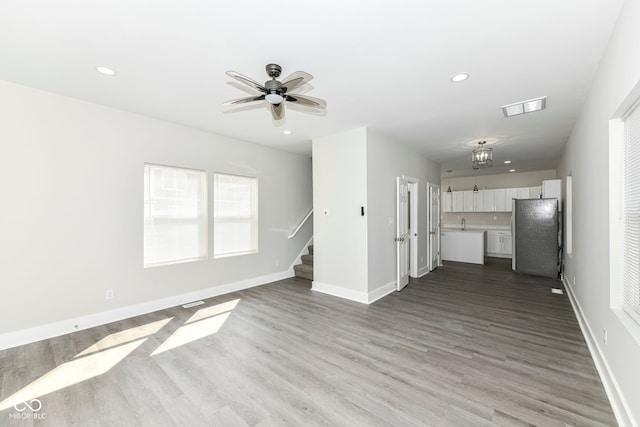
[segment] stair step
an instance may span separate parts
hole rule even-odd
[[[305,264],[309,265],[313,265],[313,255],[309,254],[310,255],[302,255],[302,263]]]
[[[300,264],[294,266],[294,269],[296,277],[299,277],[304,278],[309,280],[313,280],[313,266],[308,264]]]

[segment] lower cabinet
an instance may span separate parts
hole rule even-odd
[[[487,246],[486,251],[488,256],[494,257],[511,258],[512,254],[512,239],[510,231],[487,230]]]

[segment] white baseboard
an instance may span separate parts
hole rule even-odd
[[[632,426],[636,425],[633,419],[627,403],[624,397],[621,393],[616,380],[598,343],[598,341],[586,318],[571,286],[566,279],[566,276],[562,275],[562,280],[580,327],[601,380],[617,421],[620,426]]]
[[[397,282],[395,280],[380,287],[375,290],[368,293],[368,304],[372,303],[395,291],[397,286],[396,285]]]
[[[424,276],[429,273],[429,268],[428,266],[424,266],[424,267],[419,268],[418,273],[418,278],[420,278]]]
[[[190,302],[213,297],[293,277],[293,269],[276,273],[235,282],[174,296],[137,304],[97,313],[38,326],[8,333],[0,334],[0,350],[11,348],[85,329],[160,310],[181,305]]]
[[[312,283],[312,290],[334,296],[354,301],[365,304],[368,304],[368,294],[363,292],[353,290],[342,287],[324,283],[319,282],[314,280]]]
[[[313,281],[311,290],[315,291],[361,303],[366,304],[370,304],[391,293],[396,289],[396,282],[394,281],[384,285],[368,293],[357,291],[334,285]]]

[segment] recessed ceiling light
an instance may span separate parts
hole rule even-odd
[[[514,172],[517,170],[515,169],[510,169],[509,172]]]
[[[96,66],[95,69],[102,74],[109,76],[115,76],[117,72],[110,68],[102,66]]]
[[[469,78],[469,74],[467,73],[457,73],[450,78],[451,82],[458,83],[466,80]]]
[[[511,160],[505,160],[504,163],[506,164],[510,164],[511,162]]]
[[[292,132],[289,130],[285,130],[284,129],[283,134],[288,135],[290,135]]]
[[[528,113],[542,110],[546,108],[546,96],[542,97],[520,102],[502,106],[501,108],[505,117],[509,117],[526,113]]]

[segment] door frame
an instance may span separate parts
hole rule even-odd
[[[419,257],[418,230],[420,222],[419,217],[419,179],[404,174],[401,177],[397,177],[397,191],[402,182],[406,182],[409,193],[409,200],[410,208],[408,212],[409,221],[412,226],[410,230],[409,243],[408,276],[416,278],[419,276],[419,266],[418,261]],[[396,256],[396,264],[397,290],[400,291],[406,284],[400,284],[401,272],[401,262],[402,258],[400,254],[402,244],[399,240],[400,235],[395,238],[397,243]],[[401,211],[400,199],[396,197],[396,221],[398,221],[397,228],[400,220],[399,215]],[[399,235],[399,227],[397,232]]]
[[[419,210],[418,208],[419,194],[419,180],[403,175],[403,178],[407,180],[409,191],[409,201],[410,205],[409,216],[409,220],[411,225],[410,230],[410,246],[409,250],[410,254],[409,261],[409,277],[418,278],[418,264],[418,228],[420,223],[418,214]]]
[[[427,182],[427,187],[428,207],[427,211],[428,219],[428,237],[427,241],[428,265],[428,270],[433,271],[437,267],[442,265],[441,252],[441,199],[440,201],[441,193],[440,185]],[[439,218],[437,229],[432,233],[433,224],[432,222],[435,215]],[[438,197],[438,207],[437,212],[434,212],[433,205],[433,198]],[[435,242],[437,249],[437,255],[435,258],[432,250]],[[436,261],[434,264],[434,257]]]

